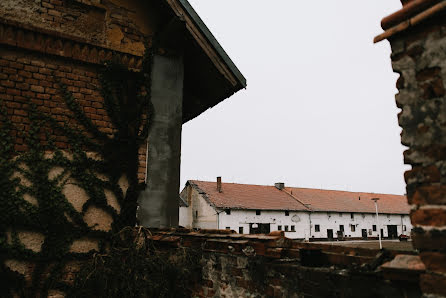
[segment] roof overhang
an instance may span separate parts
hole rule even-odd
[[[247,85],[246,80],[238,69],[198,15],[187,0],[165,0],[173,12],[175,17],[181,20],[185,25],[184,57],[185,71],[184,88],[183,111],[183,123],[195,118],[207,109],[212,107],[227,98]]]
[[[396,35],[401,33],[433,17],[446,17],[446,0],[414,0],[405,2],[404,1],[403,8],[388,16],[382,19],[381,26],[384,32],[374,38],[374,43],[380,42],[380,41],[391,38]]]

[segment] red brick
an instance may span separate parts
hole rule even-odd
[[[446,296],[446,276],[442,276],[433,274],[423,274],[420,278],[420,285],[423,292],[423,293],[428,294],[436,294],[444,296]]]
[[[14,82],[9,80],[4,80],[6,81],[1,81],[0,85],[5,87],[9,87],[11,88],[15,86],[15,83]]]
[[[5,68],[7,67],[3,68],[2,72],[8,74],[16,74],[17,72],[17,70],[12,68]]]
[[[44,91],[44,87],[36,85],[31,85],[30,90],[34,92],[43,93]]]
[[[438,273],[446,273],[446,255],[445,253],[435,252],[422,252],[420,255],[421,260],[422,260],[426,267],[428,271],[432,271]]]
[[[441,177],[440,172],[436,166],[434,165],[430,165],[432,166],[424,167],[416,167],[411,170],[404,172],[404,176],[406,183],[409,183],[411,179],[416,179],[417,181],[428,182],[439,182]]]
[[[422,186],[418,187],[412,195],[408,196],[408,200],[410,204],[446,204],[446,185],[433,185],[431,186]]]
[[[52,75],[53,73],[53,71],[49,69],[44,68],[40,68],[42,69],[39,69],[39,73],[46,75]]]
[[[34,72],[32,73],[37,72],[40,70],[38,68],[34,66],[26,65],[24,68],[25,71]]]
[[[16,88],[23,90],[29,90],[29,84],[25,83],[16,83]]]
[[[20,71],[18,71],[18,75],[19,75],[26,78],[30,78],[32,77],[32,73],[28,71],[22,70]]]
[[[21,95],[21,91],[17,89],[14,89],[8,88],[6,91],[7,94],[12,95]]]
[[[411,218],[412,224],[431,226],[445,226],[446,224],[446,210],[444,209],[417,209],[419,210],[412,211],[411,214]]]

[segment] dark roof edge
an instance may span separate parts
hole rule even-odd
[[[178,0],[178,1],[191,18],[198,27],[201,32],[212,46],[231,71],[243,88],[246,88],[247,84],[246,79],[216,39],[207,27],[193,8],[187,0]]]

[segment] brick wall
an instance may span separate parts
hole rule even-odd
[[[114,130],[104,110],[103,101],[98,90],[99,85],[97,71],[103,61],[110,59],[113,51],[120,58],[122,63],[133,69],[141,69],[141,56],[144,51],[144,38],[149,42],[153,26],[140,14],[149,7],[139,1],[130,1],[74,0],[66,1],[56,0],[22,1],[18,3],[14,0],[5,0],[0,2],[0,97],[8,109],[8,113],[19,131],[27,130],[29,123],[27,111],[30,101],[38,105],[40,110],[51,114],[61,121],[67,120],[68,111],[63,102],[57,81],[64,83],[81,105],[86,114],[100,130],[110,134]],[[146,168],[146,144],[139,149],[140,165],[138,171],[138,180],[144,183]],[[20,152],[26,150],[22,136],[14,132],[16,139],[15,149]],[[66,139],[56,133],[56,145],[63,150],[67,147]]]
[[[411,215],[412,224],[416,227],[413,231],[414,246],[420,251],[420,256],[426,266],[427,271],[421,278],[421,286],[424,293],[446,296],[446,91],[446,16],[444,13],[439,16],[431,19],[401,34],[395,36],[390,39],[392,50],[392,67],[400,76],[396,84],[399,92],[396,96],[396,102],[401,111],[398,118],[402,128],[401,143],[409,148],[404,153],[404,162],[413,168],[405,173],[408,199],[413,208]]]
[[[318,244],[302,243],[283,237],[283,233],[274,232],[269,235],[243,235],[223,230],[203,230],[196,232],[186,229],[175,230],[152,230],[151,238],[158,249],[171,251],[189,249],[202,253],[202,281],[194,287],[194,296],[199,297],[394,297],[420,297],[418,277],[423,268],[418,256],[396,251],[385,251]]]

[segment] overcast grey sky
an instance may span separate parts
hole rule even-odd
[[[247,79],[248,87],[183,126],[181,178],[181,189],[188,179],[214,180],[221,175],[223,182],[230,182],[271,185],[280,181],[290,186],[384,193],[405,194],[403,174],[408,167],[403,164],[403,147],[400,143],[400,129],[397,122],[398,110],[394,98],[397,75],[392,72],[390,60],[390,47],[387,41],[373,45],[372,38],[381,32],[380,21],[383,17],[399,9],[401,5],[399,0],[330,0],[312,1],[290,0],[190,0],[191,4]]]

